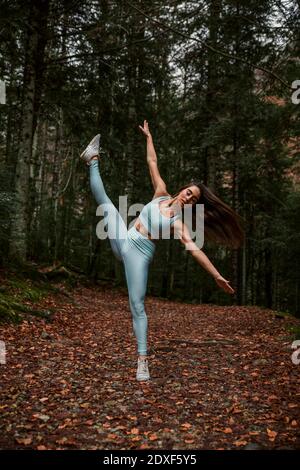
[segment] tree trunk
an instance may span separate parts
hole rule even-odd
[[[266,304],[268,308],[272,308],[273,306],[272,284],[272,270],[273,272],[272,263],[272,256],[270,248],[265,248],[264,252],[265,270],[265,294]]]
[[[34,129],[36,123],[38,110],[37,89],[37,77],[40,66],[40,61],[39,56],[43,56],[44,52],[45,43],[44,39],[48,13],[49,0],[35,0],[30,3],[30,9],[27,28],[27,34],[25,64],[24,70],[22,114],[19,148],[15,174],[15,212],[11,220],[11,237],[9,250],[10,256],[17,259],[22,262],[26,262],[27,248],[27,239],[29,224],[29,192],[30,164],[32,153],[32,144]]]
[[[206,103],[208,114],[208,129],[215,121],[216,109],[217,103],[215,99],[215,95],[218,85],[217,54],[209,50],[208,53],[208,71],[207,86]],[[221,0],[211,0],[209,7],[209,35],[208,42],[212,47],[216,47],[218,43],[218,35],[220,22],[221,4]],[[209,187],[214,191],[216,188],[216,163],[218,156],[218,150],[215,144],[206,148],[206,162],[208,171],[207,178]]]

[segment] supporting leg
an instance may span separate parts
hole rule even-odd
[[[141,253],[136,249],[132,248],[127,253],[124,259],[125,272],[128,289],[130,309],[132,314],[133,328],[137,343],[137,351],[140,356],[147,356],[147,337],[148,321],[144,305],[144,301],[147,287],[149,264],[149,260]]]

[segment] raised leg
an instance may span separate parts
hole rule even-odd
[[[102,206],[106,215],[104,226],[105,228],[107,225],[107,234],[114,254],[119,260],[123,260],[123,255],[126,247],[127,231],[126,225],[120,214],[106,193],[100,173],[98,159],[94,159],[89,162],[90,184],[91,190],[97,203]]]

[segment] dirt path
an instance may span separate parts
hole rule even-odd
[[[187,449],[300,448],[299,424],[300,366],[292,363],[291,335],[286,328],[292,325],[299,325],[300,321],[288,316],[278,317],[273,311],[250,307],[227,307],[182,304],[150,297],[145,300],[148,314],[151,382],[138,383],[135,379],[136,365],[135,343],[126,293],[117,289],[99,288],[90,289],[81,287],[73,291],[74,304],[65,297],[48,296],[38,306],[57,307],[52,322],[32,317],[18,325],[1,325],[0,340],[5,341],[7,362],[0,365],[1,380],[0,405],[1,414],[0,431],[0,449]]]

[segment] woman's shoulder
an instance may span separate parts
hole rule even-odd
[[[155,193],[152,199],[152,201],[156,199],[171,198],[172,196],[168,193],[164,192],[166,193],[155,194],[157,193]]]

